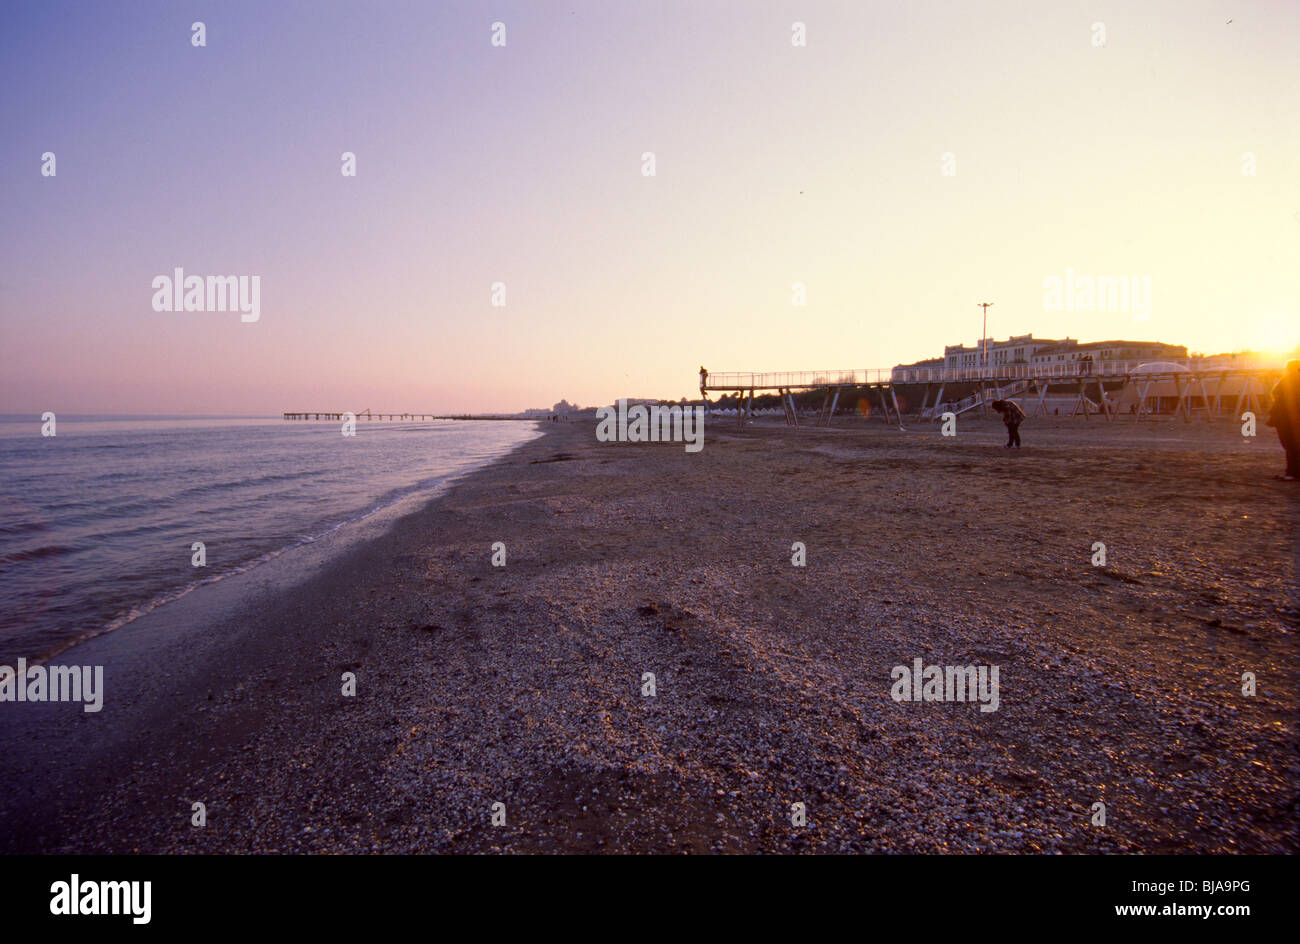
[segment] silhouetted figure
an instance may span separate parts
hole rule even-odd
[[[1025,418],[1025,414],[1018,404],[1010,400],[999,399],[992,402],[990,407],[1000,414],[1008,432],[1008,441],[1005,448],[1020,448],[1021,444],[1018,428]]]
[[[1286,468],[1284,474],[1278,477],[1286,481],[1296,481],[1300,474],[1300,360],[1288,361],[1282,378],[1272,391],[1273,403],[1267,423],[1275,428],[1286,455]]]

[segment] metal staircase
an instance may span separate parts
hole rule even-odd
[[[1016,380],[998,388],[988,388],[974,393],[952,404],[939,403],[924,410],[921,419],[935,419],[946,411],[959,415],[998,399],[1007,399],[1024,392],[1031,385],[1029,380]]]

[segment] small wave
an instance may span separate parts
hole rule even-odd
[[[41,520],[33,521],[20,521],[9,524],[0,524],[0,535],[17,534],[27,534],[49,530],[49,525],[47,521]]]
[[[239,479],[197,485],[179,492],[173,497],[177,499],[212,492],[223,492],[244,491],[260,485],[284,481],[294,481],[322,476],[322,471],[313,469],[304,471],[269,473],[255,478]]]
[[[61,545],[47,545],[37,548],[0,555],[0,567],[10,564],[56,556],[72,551],[76,549]]]

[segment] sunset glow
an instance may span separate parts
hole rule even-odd
[[[1292,85],[1300,6],[1165,2],[1094,12],[1035,4],[800,4],[808,45],[792,47],[786,5],[574,3],[505,3],[490,18],[469,4],[224,4],[210,15],[205,49],[183,41],[191,16],[164,4],[133,4],[131,16],[80,4],[70,29],[59,4],[25,6],[0,40],[5,97],[0,104],[0,240],[8,263],[1,287],[0,405],[8,411],[272,413],[295,408],[487,410],[692,393],[696,368],[775,370],[892,366],[980,336],[979,302],[991,297],[990,335],[1154,338],[1209,352],[1294,345],[1300,317],[1300,126],[1279,98]],[[255,325],[226,314],[153,311],[151,279],[178,266],[195,273],[260,275],[263,313]],[[1044,311],[1043,282],[1066,272],[1150,277],[1151,313]],[[492,20],[509,21],[508,47],[489,45]],[[40,176],[42,153],[57,154],[57,177]],[[340,175],[342,153],[356,154],[356,177]],[[1094,46],[1091,23],[1105,19],[1105,45]],[[806,285],[806,307],[791,305],[794,282]],[[495,282],[506,284],[506,306],[491,305]],[[643,153],[656,155],[655,177],[642,176]]]

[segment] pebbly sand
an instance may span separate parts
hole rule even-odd
[[[7,705],[0,727],[0,851],[143,852],[1295,852],[1300,845],[1297,642],[1300,487],[1269,478],[1283,463],[1271,429],[1244,441],[1236,425],[1031,419],[1022,453],[1005,453],[1000,424],[963,419],[955,440],[926,423],[903,433],[875,424],[826,430],[710,423],[703,452],[690,455],[680,445],[598,444],[592,423],[542,424],[542,435],[364,543],[332,556],[322,548],[295,571],[264,568],[202,590],[123,629],[70,650],[59,662],[107,665],[106,706],[97,716],[72,705]],[[890,699],[892,666],[925,664],[1000,666],[1000,708]],[[341,697],[340,675],[355,672],[358,696]],[[807,544],[807,567],[791,566],[792,542]],[[207,826],[191,826],[192,802],[206,804]],[[507,545],[506,567],[490,566],[495,541]],[[505,803],[506,826],[489,825],[493,803]],[[1106,543],[1107,566],[1091,566],[1095,541]],[[807,826],[791,825],[794,802],[806,804]],[[1245,671],[1257,676],[1258,695],[1241,694]],[[1106,826],[1091,824],[1096,802],[1106,803]],[[641,694],[645,672],[655,673],[656,695]]]

